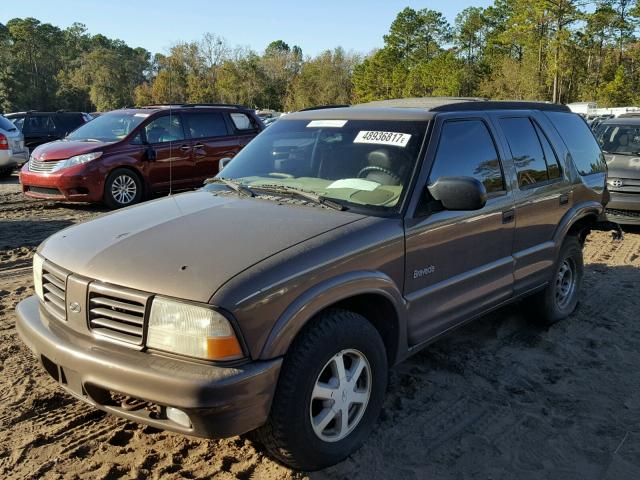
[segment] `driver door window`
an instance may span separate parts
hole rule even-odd
[[[180,115],[165,115],[152,121],[144,127],[145,135],[148,143],[154,144],[185,140],[185,136]]]

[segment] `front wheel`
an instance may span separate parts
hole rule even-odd
[[[377,419],[383,402],[387,379],[387,361],[385,347],[376,329],[363,317],[352,312],[337,309],[327,311],[316,318],[296,339],[285,358],[269,418],[267,424],[256,431],[256,437],[277,460],[292,468],[309,471],[321,469],[341,461],[360,447],[370,433]]]
[[[110,208],[115,209],[124,207],[139,203],[142,197],[142,183],[137,175],[128,169],[123,168],[119,168],[112,171],[105,182],[104,199],[105,204]]]
[[[532,320],[545,325],[551,325],[565,318],[575,310],[582,284],[584,271],[582,246],[577,237],[569,236],[565,240],[561,248],[556,262],[552,279],[545,289],[527,299],[527,310]]]

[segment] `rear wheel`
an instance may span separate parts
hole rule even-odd
[[[132,205],[140,202],[142,198],[142,183],[137,174],[126,168],[118,168],[110,173],[105,183],[104,198],[104,202],[112,209],[120,208]]]
[[[363,317],[352,312],[341,310],[329,310],[318,317],[296,339],[285,359],[267,424],[256,431],[254,437],[265,446],[271,455],[281,462],[293,468],[309,471],[323,468],[341,461],[360,447],[372,430],[381,408],[387,381],[387,359],[384,345],[376,329]]]
[[[577,237],[570,236],[565,239],[559,253],[552,279],[545,289],[527,299],[529,316],[535,321],[547,325],[551,325],[565,318],[573,312],[577,306],[579,294],[582,284],[584,267],[583,263],[582,246]]]

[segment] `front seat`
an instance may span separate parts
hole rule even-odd
[[[361,170],[359,177],[376,182],[382,185],[399,185],[402,183],[401,174],[397,160],[388,149],[378,149],[370,152],[367,156],[368,165]]]

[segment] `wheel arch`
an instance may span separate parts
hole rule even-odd
[[[290,345],[310,321],[324,311],[334,308],[344,309],[361,315],[371,323],[379,333],[385,345],[388,362],[390,366],[403,357],[406,350],[406,308],[404,299],[393,281],[383,274],[371,272],[351,273],[344,278],[329,280],[306,291],[292,303],[277,320],[260,354],[260,358],[272,358],[285,355]]]

